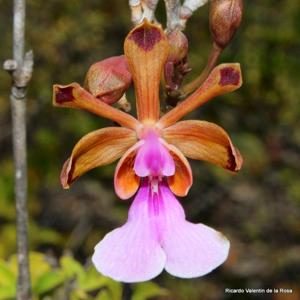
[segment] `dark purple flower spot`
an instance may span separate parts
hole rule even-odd
[[[221,76],[219,84],[222,86],[229,85],[238,85],[240,82],[240,72],[231,67],[227,67],[220,70],[220,72]]]
[[[73,101],[74,97],[72,91],[73,91],[73,87],[71,85],[70,87],[60,88],[59,87],[56,91],[56,102],[60,104],[62,104],[66,102],[70,102]]]
[[[162,38],[161,33],[158,28],[148,26],[145,26],[138,28],[132,32],[129,38],[129,39],[134,41],[139,47],[146,51],[149,51],[153,49],[153,48],[161,39]]]

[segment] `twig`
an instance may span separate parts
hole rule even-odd
[[[17,295],[17,300],[27,300],[31,299],[30,282],[28,252],[28,238],[27,227],[28,223],[27,202],[27,180],[26,125],[26,89],[31,77],[33,65],[33,51],[27,52],[24,58],[25,34],[25,0],[14,0],[13,33],[13,60],[7,60],[4,64],[3,68],[11,74],[13,80],[10,97],[12,110],[12,129],[13,151],[15,170],[15,192],[16,214],[17,247],[18,257],[18,272]]]

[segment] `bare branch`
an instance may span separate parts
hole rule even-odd
[[[26,102],[15,97],[14,87],[13,87],[11,96],[12,116],[13,128],[12,132],[13,136],[13,140],[15,171],[15,197],[16,207],[17,229],[17,241],[18,263],[18,273],[17,296],[17,300],[25,300],[30,299],[30,282],[29,273],[27,225],[28,221],[27,204],[27,171],[26,148]]]
[[[3,69],[12,74],[12,72],[14,72],[17,68],[17,63],[16,61],[12,59],[9,59],[5,61],[3,65]]]
[[[12,128],[13,150],[15,169],[15,192],[16,214],[17,247],[18,257],[18,273],[17,296],[17,300],[27,300],[31,299],[28,253],[28,238],[27,227],[28,223],[27,202],[27,162],[26,139],[26,91],[27,85],[31,78],[33,63],[33,54],[31,50],[24,56],[24,51],[25,41],[24,37],[25,31],[25,0],[14,0],[13,35],[13,58],[4,62],[3,68],[11,74],[13,81],[10,95],[12,111]]]

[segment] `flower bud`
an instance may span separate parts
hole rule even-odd
[[[242,18],[243,6],[243,0],[212,0],[210,7],[210,29],[215,43],[221,48],[225,48],[231,40],[240,24]]]
[[[90,93],[104,102],[108,104],[113,104],[119,100],[130,85],[132,81],[132,77],[127,63],[124,55],[109,58],[93,64],[89,69],[87,73],[84,86]]]
[[[187,56],[188,50],[188,41],[186,37],[183,32],[177,29],[175,29],[168,34],[167,37],[170,46],[169,55],[167,61],[171,61],[175,63],[177,63],[181,61]]]
[[[165,89],[166,89],[168,95],[178,94],[178,90],[181,85],[185,75],[191,70],[188,65],[187,54],[188,56],[188,40],[182,31],[175,29],[166,35],[170,46],[169,55],[164,68]]]

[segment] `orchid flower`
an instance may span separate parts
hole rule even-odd
[[[193,182],[192,172],[187,158],[208,161],[228,170],[235,172],[241,168],[242,160],[240,153],[233,145],[225,130],[210,122],[194,120],[179,121],[183,117],[214,97],[236,90],[241,86],[242,82],[239,64],[222,64],[214,68],[204,83],[192,94],[167,113],[160,117],[159,87],[162,72],[169,53],[169,46],[166,36],[161,27],[145,21],[129,33],[124,44],[125,55],[134,83],[136,98],[137,118],[115,108],[97,98],[76,83],[65,85],[54,85],[53,105],[63,107],[80,108],[118,123],[121,127],[107,127],[92,132],[83,137],[75,146],[70,157],[64,164],[61,175],[61,183],[65,189],[80,176],[92,168],[107,165],[120,158],[115,171],[114,184],[116,193],[122,200],[135,196],[129,211],[128,221],[122,226],[108,233],[96,247],[92,260],[98,271],[105,275],[122,282],[137,282],[149,280],[161,273],[163,269],[175,276],[189,278],[201,276],[213,270],[226,260],[229,249],[229,242],[222,234],[203,224],[192,224],[186,220],[184,210],[175,196],[186,196]]]

